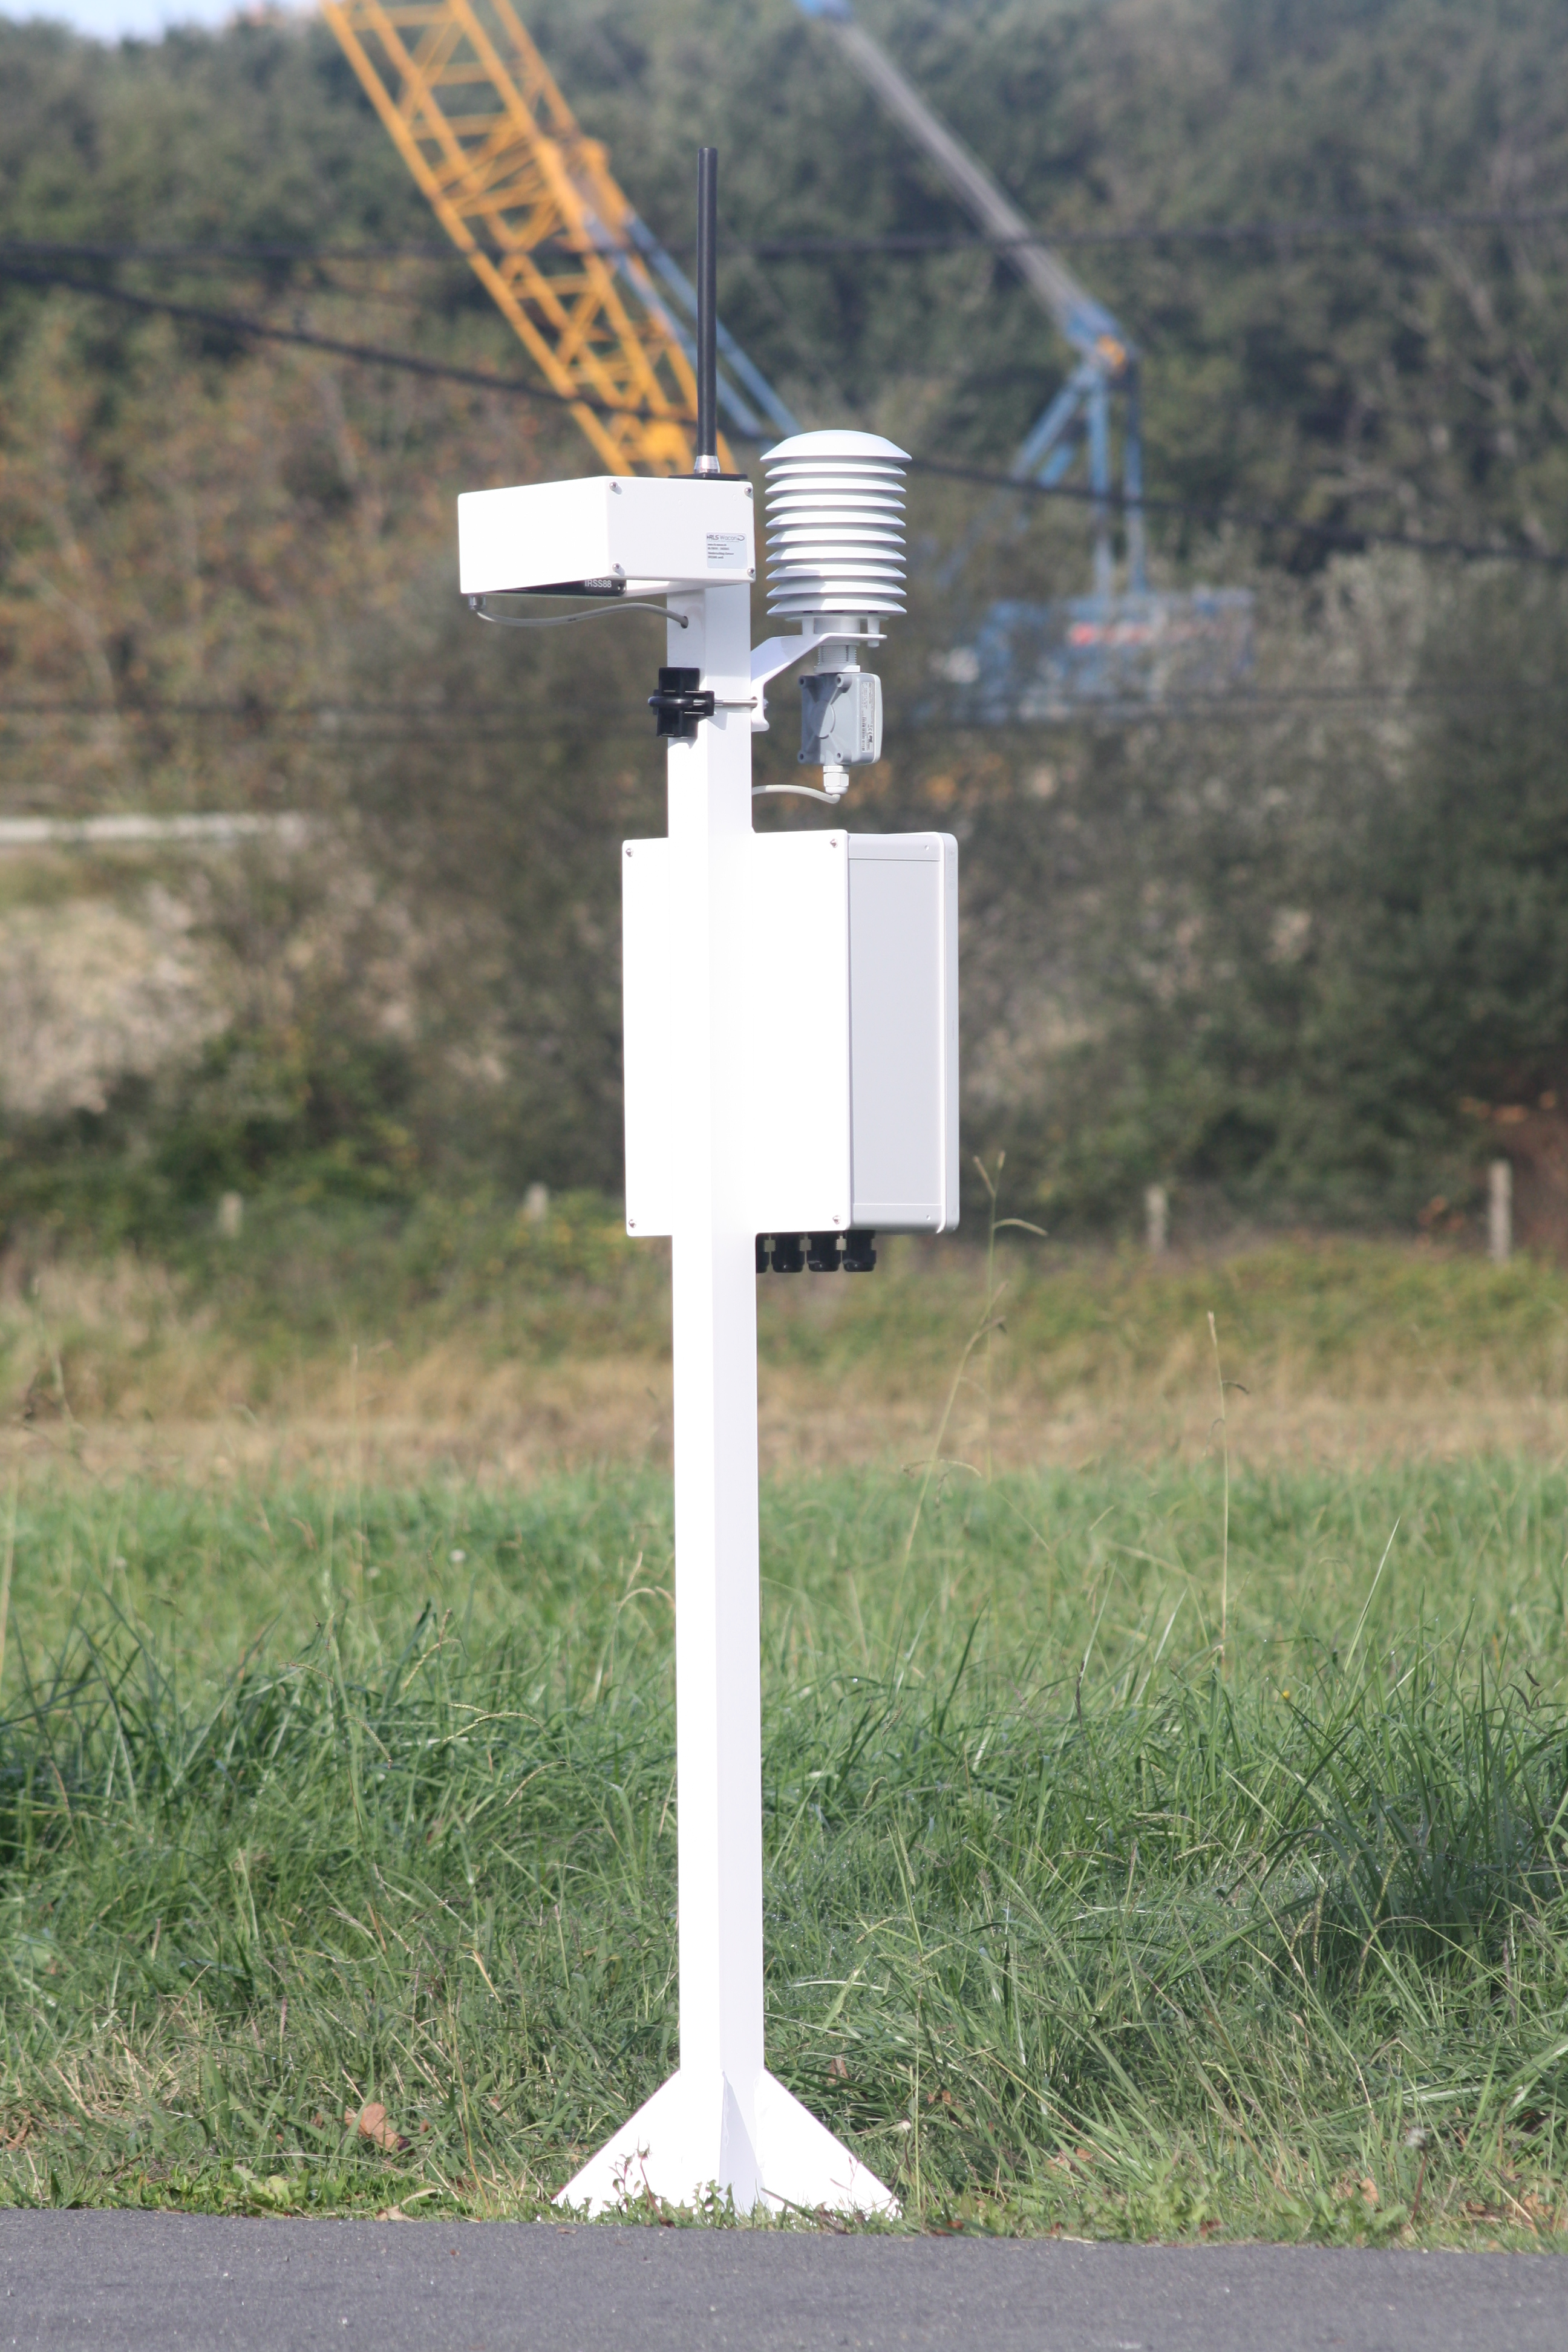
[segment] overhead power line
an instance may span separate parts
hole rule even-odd
[[[235,701],[137,696],[114,703],[100,698],[71,697],[0,701],[0,719],[69,717],[132,720],[171,718],[229,722],[245,725],[283,719],[315,725],[329,733],[336,723],[362,719],[444,727],[461,714],[438,706],[380,700],[363,705],[338,700],[275,702],[247,694]],[[525,714],[504,704],[464,705],[464,711],[517,724]]]
[[[1431,229],[1476,231],[1515,226],[1545,226],[1568,220],[1568,201],[1531,206],[1287,216],[1239,222],[1148,222],[1102,226],[1047,226],[1027,236],[1000,236],[967,229],[723,238],[720,253],[738,257],[781,258],[883,254],[918,257],[926,253],[976,249],[1004,251],[1025,246],[1110,247],[1149,244],[1218,246],[1405,236]],[[331,245],[278,242],[68,242],[51,240],[6,240],[0,252],[19,257],[181,263],[209,261],[238,262],[428,260],[456,263],[463,259],[448,243],[416,242],[379,245]],[[543,257],[568,257],[582,249],[560,240],[544,240],[531,249]],[[602,239],[594,250],[634,257],[637,247]]]
[[[68,290],[144,313],[163,315],[238,336],[255,337],[321,351],[354,361],[511,394],[563,409],[587,408],[605,415],[653,416],[647,407],[608,404],[585,394],[562,394],[541,385],[493,373],[277,324],[245,314],[150,296],[11,260],[0,250],[0,278],[49,289]]]
[[[1477,561],[1493,560],[1534,563],[1550,568],[1568,568],[1568,553],[1511,542],[1500,545],[1447,536],[1432,536],[1373,526],[1323,524],[1280,515],[1183,500],[1143,492],[1136,502],[1144,511],[1200,520],[1215,528],[1244,528],[1305,537],[1327,544],[1358,548],[1368,545],[1388,546]],[[1102,491],[1080,485],[1047,484],[954,462],[916,456],[908,460],[911,470],[1029,497],[1043,497],[1126,510],[1133,502],[1116,488]]]
[[[352,727],[353,743],[513,740],[525,714],[511,706],[467,703],[455,710],[395,704],[216,702],[144,698],[119,707],[91,698],[68,698],[0,706],[0,725],[107,720],[227,725],[253,733],[301,728],[341,740],[339,730]],[[1053,716],[1154,723],[1168,718],[1264,720],[1299,711],[1517,709],[1562,707],[1568,702],[1568,682],[1561,686],[1393,686],[1323,687],[1179,694],[1154,702],[1071,695],[1053,704]],[[305,820],[289,816],[178,817],[161,821],[174,838],[236,840],[252,835],[291,835]],[[0,846],[31,845],[57,836],[37,829],[45,824],[90,825],[81,837],[106,845],[153,837],[134,831],[135,819],[46,820],[29,818],[0,822]],[[622,731],[630,736],[647,731],[641,709],[627,708]],[[972,731],[972,723],[953,722],[961,731]]]
[[[467,268],[468,257],[447,241],[408,244],[333,246],[317,243],[198,243],[37,240],[11,238],[0,240],[0,257],[26,261],[124,261],[176,264],[195,262],[256,263],[313,260],[336,262],[430,259]],[[555,247],[542,243],[535,251],[555,252]]]
[[[885,253],[909,254],[978,248],[1003,251],[1024,246],[1107,247],[1144,245],[1215,245],[1341,240],[1352,236],[1404,236],[1432,228],[1478,229],[1516,226],[1542,226],[1568,219],[1568,203],[1533,208],[1481,212],[1413,212],[1396,215],[1327,215],[1230,223],[1138,223],[1122,226],[1044,227],[1029,236],[988,235],[978,231],[883,232],[876,235],[760,238],[723,247],[758,258]]]
[[[146,314],[163,315],[240,337],[276,341],[374,366],[387,367],[569,409],[581,404],[605,415],[648,415],[645,409],[614,407],[584,395],[566,395],[525,381],[272,322],[246,314],[146,295],[8,260],[0,251],[0,278],[46,289],[64,289]],[[1568,564],[1568,553],[1511,542],[1502,545],[1368,525],[1316,523],[1298,517],[1240,509],[1144,492],[1138,502],[1144,511],[1197,521],[1212,528],[1238,528],[1286,534],[1352,549],[1378,545],[1472,561],[1509,561],[1560,569]],[[1044,483],[977,467],[918,455],[910,459],[910,470],[1027,497],[1110,506],[1124,511],[1131,503],[1121,491],[1099,492],[1079,485]],[[736,432],[732,438],[763,448],[766,443]]]

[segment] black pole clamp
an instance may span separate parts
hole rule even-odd
[[[696,737],[698,720],[714,716],[715,699],[712,689],[700,689],[700,671],[694,667],[659,667],[658,691],[647,698],[647,705],[656,713],[656,736],[691,741]]]

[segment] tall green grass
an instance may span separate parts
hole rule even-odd
[[[1218,1475],[1210,1471],[932,1484],[825,1475],[766,1492],[763,1542],[768,2037],[774,2069],[929,2221],[1141,2234],[1547,2235],[1568,2225],[1562,2174],[1568,2094],[1568,1480],[1496,1465],[1232,1481],[1223,1655]],[[659,1480],[606,1476],[508,1497],[492,1492],[25,1493],[14,1503],[12,1604],[0,1706],[0,2192],[15,2200],[165,2201],[274,2210],[531,2210],[675,2063],[675,1842],[668,1489]],[[356,2126],[367,2105],[385,2107],[384,2147]]]

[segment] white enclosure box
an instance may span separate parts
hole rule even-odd
[[[589,582],[705,586],[748,583],[754,577],[753,500],[750,483],[732,480],[597,477],[461,494],[458,500],[460,593],[466,595],[500,593]]]
[[[861,835],[818,832],[752,836],[746,845],[747,967],[732,976],[753,1046],[736,1079],[741,1155],[752,1228],[763,1234],[851,1228],[938,1233],[958,1224],[957,844],[950,835]],[[640,1236],[671,1232],[673,1053],[668,843],[658,838],[623,845],[626,1213],[628,1231]]]

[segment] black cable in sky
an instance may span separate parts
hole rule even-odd
[[[47,289],[68,290],[142,312],[163,315],[238,336],[255,337],[321,351],[363,363],[378,365],[511,394],[564,409],[584,408],[597,415],[652,419],[658,415],[672,415],[679,422],[694,421],[679,411],[655,412],[645,407],[606,403],[586,393],[568,394],[513,378],[327,336],[303,329],[284,327],[246,315],[143,294],[11,260],[0,250],[0,278]]]
[[[163,315],[235,334],[314,349],[360,363],[393,368],[567,408],[583,407],[600,415],[647,417],[653,413],[642,407],[617,407],[585,395],[563,394],[520,380],[265,321],[247,314],[221,311],[10,262],[0,253],[0,279],[70,291],[145,313]],[[1200,521],[1212,528],[1236,527],[1304,537],[1323,544],[1351,548],[1383,545],[1474,561],[1509,561],[1560,569],[1568,564],[1568,554],[1511,543],[1504,546],[1366,526],[1318,524],[1294,517],[1249,511],[1145,493],[1139,502],[1144,511]],[[951,461],[915,455],[910,470],[1024,496],[1126,509],[1130,502],[1121,490],[1100,493],[1079,485],[1047,484]],[[730,428],[731,440],[764,449],[769,444]],[[678,422],[695,421],[674,411]]]
[[[0,727],[30,721],[187,721],[264,732],[296,726],[349,743],[513,740],[526,714],[502,706],[466,704],[457,711],[394,704],[294,704],[252,701],[237,704],[142,698],[117,707],[99,700],[65,698],[0,705]],[[1300,710],[1517,709],[1562,706],[1568,701],[1568,685],[1537,687],[1368,687],[1261,689],[1241,687],[1226,692],[1186,693],[1150,701],[1086,696],[1066,698],[1055,709],[1072,718],[1157,721],[1167,716],[1262,720]],[[647,723],[639,708],[625,714],[624,733],[646,735]],[[365,721],[366,730],[338,737],[338,726]],[[974,731],[977,722],[948,721],[958,731]]]
[[[1436,537],[1369,526],[1320,524],[1299,519],[1196,503],[1143,492],[1136,502],[1116,488],[1103,493],[1081,485],[1048,484],[953,462],[917,456],[909,460],[910,470],[1026,496],[1061,499],[1124,512],[1134,503],[1144,511],[1200,520],[1217,529],[1228,526],[1303,536],[1326,544],[1354,547],[1383,545],[1477,561],[1492,560],[1538,563],[1552,569],[1568,566],[1568,553],[1512,543],[1500,547],[1446,536]]]
[[[1542,226],[1568,220],[1568,203],[1527,209],[1462,212],[1427,211],[1392,215],[1335,215],[1235,223],[1147,223],[1096,227],[1043,226],[1031,235],[999,236],[967,230],[762,238],[728,243],[721,248],[761,259],[865,254],[919,254],[976,248],[1002,252],[1026,247],[1113,247],[1144,245],[1215,245],[1316,241],[1408,235],[1436,227],[1475,229],[1513,226]]]
[[[1568,220],[1568,201],[1533,206],[1449,211],[1427,208],[1399,213],[1310,215],[1232,223],[1143,223],[1102,226],[1045,226],[1028,236],[1000,236],[969,229],[721,238],[720,252],[736,257],[775,258],[885,254],[917,257],[927,252],[981,249],[1003,252],[1023,246],[1110,247],[1146,244],[1234,244],[1313,241],[1416,234],[1433,228],[1473,230],[1552,225]],[[278,262],[298,260],[367,261],[395,259],[462,260],[468,257],[450,242],[343,246],[274,243],[169,244],[7,240],[0,251],[24,257],[110,260]],[[543,240],[528,249],[538,257],[580,258],[583,247],[560,239]],[[640,248],[605,241],[593,248],[611,257],[641,257]],[[509,248],[488,245],[482,250],[498,258]]]

